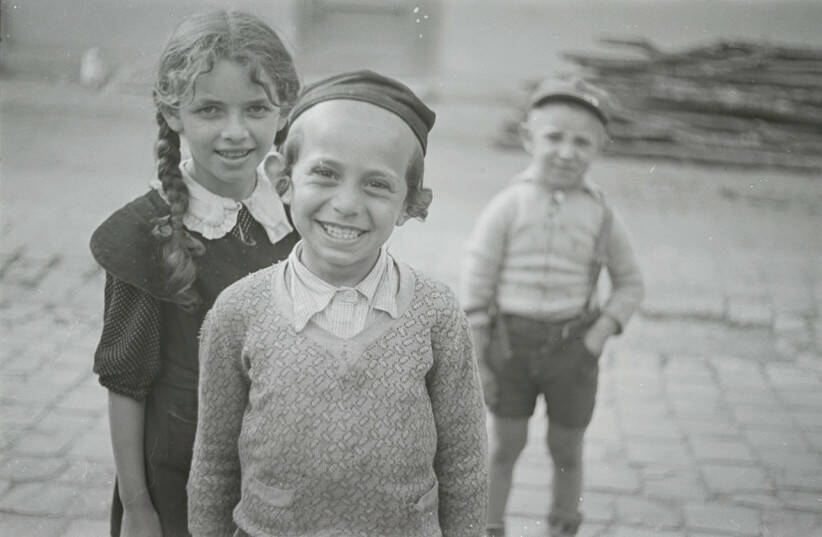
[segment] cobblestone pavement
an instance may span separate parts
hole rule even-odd
[[[648,300],[623,337],[611,343],[602,359],[598,406],[586,441],[585,516],[581,537],[822,536],[822,263],[817,229],[822,229],[822,177],[797,177],[626,161],[608,161],[594,170],[633,231],[648,283]],[[75,89],[19,82],[4,87],[2,234],[0,270],[0,535],[80,537],[108,534],[106,520],[113,473],[104,392],[90,371],[93,350],[99,335],[103,277],[84,246],[93,225],[144,187],[150,169],[151,117],[149,100],[117,95],[87,95]],[[392,246],[400,256],[453,284],[457,278],[457,252],[482,204],[523,161],[522,155],[490,151],[486,140],[503,111],[445,101],[436,105],[440,131],[432,141],[427,175],[436,199],[427,223],[413,223],[399,231]],[[509,512],[509,535],[543,536],[551,475],[544,446],[545,420],[537,411],[526,450],[517,468]],[[22,158],[26,154],[44,155],[38,163]],[[431,256],[432,248],[454,255]]]

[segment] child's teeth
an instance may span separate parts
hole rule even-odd
[[[243,156],[247,154],[247,151],[221,151],[220,153],[225,156],[231,158],[238,158]]]
[[[343,228],[336,226],[325,224],[324,228],[328,234],[336,238],[343,239],[353,239],[358,237],[360,233],[359,231]]]

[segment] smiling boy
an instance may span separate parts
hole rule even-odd
[[[487,477],[485,420],[479,379],[467,321],[452,290],[394,259],[384,246],[396,226],[413,217],[425,218],[432,192],[422,186],[424,153],[435,115],[405,85],[367,70],[331,77],[306,88],[289,116],[282,157],[271,156],[266,169],[280,178],[278,189],[302,238],[286,261],[252,275],[220,295],[202,331],[200,410],[190,485],[190,508],[199,528],[214,528],[214,534],[258,535],[457,536],[480,536],[484,529]]]

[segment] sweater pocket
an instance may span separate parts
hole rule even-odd
[[[432,511],[436,512],[438,508],[438,483],[435,479],[433,486],[420,497],[414,504],[414,509],[419,512],[428,512]]]
[[[287,489],[270,486],[263,483],[255,478],[251,477],[248,484],[248,492],[256,497],[265,504],[269,506],[282,508],[289,507],[293,505],[296,493],[296,489]]]

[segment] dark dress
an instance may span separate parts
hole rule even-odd
[[[105,305],[102,336],[95,354],[94,368],[102,385],[114,392],[145,401],[144,449],[148,490],[161,522],[164,537],[188,536],[186,485],[191,461],[197,415],[198,335],[204,316],[222,290],[244,276],[287,257],[298,238],[294,231],[272,246],[263,227],[253,219],[244,206],[240,211],[236,227],[222,238],[209,240],[194,232],[190,232],[205,245],[205,253],[196,259],[197,277],[195,285],[203,303],[194,311],[188,312],[171,303],[165,293],[158,244],[151,234],[153,218],[169,214],[168,206],[156,191],[152,190],[115,212],[94,233],[91,240],[91,250],[96,260],[106,271]],[[111,535],[119,537],[122,518],[122,506],[115,486],[111,523]]]

